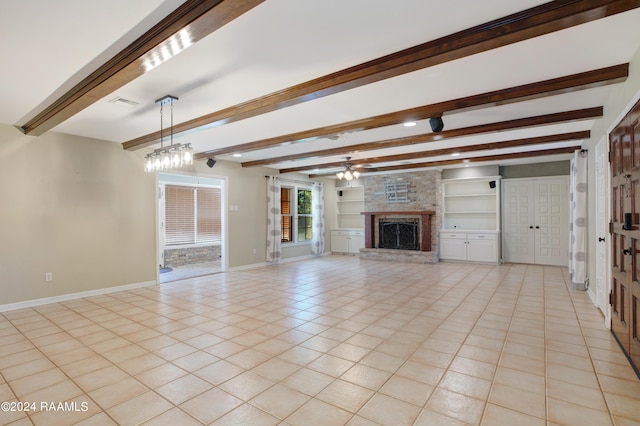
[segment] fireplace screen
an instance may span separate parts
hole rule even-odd
[[[411,250],[419,250],[419,219],[399,219],[392,218],[388,219],[380,219],[378,223],[379,237],[378,247],[388,249]]]

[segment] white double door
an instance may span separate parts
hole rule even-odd
[[[522,179],[503,179],[503,260],[506,262],[565,266],[568,264],[569,228],[569,176],[564,176],[557,177]]]

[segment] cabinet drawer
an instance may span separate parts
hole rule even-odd
[[[497,238],[497,234],[488,234],[480,233],[476,234],[472,233],[468,233],[470,234],[467,234],[467,239],[470,240],[496,240]]]
[[[468,237],[466,233],[460,233],[456,232],[456,233],[445,232],[441,232],[440,234],[440,238],[445,239],[460,239],[464,240]]]
[[[332,236],[364,236],[364,231],[352,230],[332,230],[331,233]]]

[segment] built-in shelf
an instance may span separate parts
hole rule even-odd
[[[364,229],[364,220],[361,214],[364,209],[364,188],[361,186],[356,186],[352,187],[336,187],[337,201],[337,216],[336,221],[337,229]]]

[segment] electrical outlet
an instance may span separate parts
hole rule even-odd
[[[46,272],[45,275],[45,281],[48,282],[54,281],[53,280],[53,273],[51,272]]]

